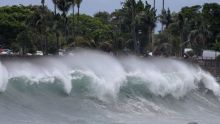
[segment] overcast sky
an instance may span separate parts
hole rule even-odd
[[[121,8],[121,2],[125,1],[123,0],[83,0],[83,2],[81,6],[81,12],[84,13],[91,15],[99,11],[106,11],[111,12],[117,9]],[[199,4],[201,5],[205,3],[209,3],[213,2],[220,3],[220,0],[165,0],[165,8],[169,8],[168,7],[172,10],[170,11],[178,11],[184,6],[190,6],[194,5]],[[31,5],[40,4],[41,0],[0,0],[0,6],[9,5],[17,5],[21,4],[26,5],[33,4]],[[156,0],[156,7],[158,11],[160,11],[162,7],[161,8],[162,0]],[[52,0],[46,0],[47,4],[49,7],[49,8],[53,9],[53,7]],[[153,2],[153,0],[147,0],[151,5]],[[144,1],[146,0],[142,0]]]

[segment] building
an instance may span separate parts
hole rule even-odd
[[[220,56],[220,52],[212,50],[203,50],[202,59],[208,59],[213,60],[211,59],[216,59],[216,57]]]

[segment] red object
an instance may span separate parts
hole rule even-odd
[[[0,48],[0,53],[4,51],[4,50]]]

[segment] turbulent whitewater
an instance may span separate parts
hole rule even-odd
[[[95,51],[82,50],[73,52],[71,55],[62,57],[51,57],[27,59],[22,59],[0,60],[0,122],[6,124],[98,124],[186,124],[190,122],[196,122],[199,124],[219,124],[220,120],[220,85],[212,75],[202,69],[198,66],[177,60],[161,58],[143,58],[132,56],[116,57],[103,53]]]

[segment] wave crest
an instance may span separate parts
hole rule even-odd
[[[185,63],[177,60],[160,58],[152,59],[143,59],[132,56],[117,58],[101,53],[90,51],[76,52],[73,56],[69,56],[61,58],[49,58],[39,59],[32,61],[27,60],[17,61],[9,61],[2,64],[0,62],[0,90],[4,91],[6,88],[8,80],[19,78],[24,78],[23,82],[27,82],[30,84],[48,84],[58,83],[62,85],[66,94],[71,94],[72,90],[80,89],[79,92],[88,92],[102,99],[109,97],[117,98],[121,92],[134,92],[143,95],[150,94],[163,97],[170,95],[176,98],[184,97],[188,93],[194,90],[198,90],[201,83],[208,89],[212,91],[216,96],[220,96],[220,87],[213,76],[209,73],[201,69],[200,67]]]

